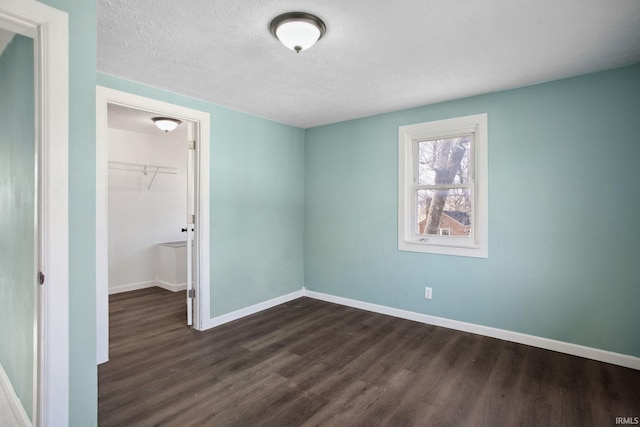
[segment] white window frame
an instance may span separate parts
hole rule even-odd
[[[450,236],[450,228],[438,228],[438,235],[441,236]],[[446,234],[445,232],[446,230]]]
[[[404,126],[399,126],[398,147],[398,250],[408,251],[469,257],[488,258],[488,144],[487,113]],[[434,235],[418,235],[414,229],[417,214],[415,193],[417,189],[417,142],[431,139],[453,137],[463,134],[473,134],[473,141],[471,147],[472,177],[472,195],[471,232],[468,238]]]

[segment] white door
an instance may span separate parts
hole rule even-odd
[[[195,183],[195,155],[196,151],[195,128],[195,123],[191,122],[187,122],[187,197],[187,210],[186,214],[187,222],[186,232],[187,236],[187,294],[186,298],[187,312],[187,325],[193,325],[193,307],[195,296],[195,288],[194,283],[197,278],[194,267],[195,256],[193,249],[194,243],[195,228],[196,224],[195,217],[195,199],[194,195]]]

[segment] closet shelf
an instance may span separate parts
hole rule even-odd
[[[109,169],[130,171],[137,172],[141,173],[146,176],[151,173],[153,175],[147,187],[149,190],[157,175],[158,174],[170,174],[174,175],[177,174],[177,167],[171,167],[165,166],[146,164],[132,163],[109,161],[108,166]]]

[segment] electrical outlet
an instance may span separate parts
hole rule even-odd
[[[432,288],[430,287],[425,287],[425,296],[424,294],[425,299],[432,299]]]

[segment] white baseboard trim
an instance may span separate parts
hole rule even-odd
[[[177,284],[173,284],[159,280],[151,280],[153,281],[140,282],[116,286],[117,287],[109,287],[109,295],[127,292],[154,287],[158,287],[174,292],[183,291],[187,289],[187,283]]]
[[[304,296],[304,290],[300,290],[250,306],[222,315],[209,319],[203,326],[203,330],[209,329],[259,312],[287,302]]]
[[[122,285],[117,286],[113,287],[109,287],[109,295],[143,289],[158,286],[155,280],[151,281],[139,282]]]
[[[174,292],[183,291],[187,289],[187,284],[186,282],[181,284],[173,284],[160,280],[156,280],[155,285],[155,286]]]
[[[495,338],[599,361],[633,369],[640,370],[640,358],[633,356],[546,338],[470,323],[374,304],[308,290],[304,289],[209,319],[203,326],[203,331],[244,317],[301,297],[306,297],[405,319],[427,324]]]
[[[486,336],[545,349],[586,358],[634,369],[640,370],[640,358],[632,356],[584,346],[511,331],[458,321],[410,311],[364,302],[303,289],[301,297],[303,296],[360,309],[442,327]]]
[[[32,427],[33,425],[29,418],[10,381],[2,365],[0,363],[0,385],[1,391],[7,399],[14,418],[21,427]]]

